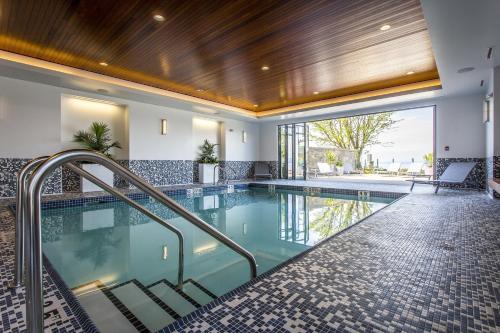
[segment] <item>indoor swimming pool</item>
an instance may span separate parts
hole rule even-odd
[[[136,201],[178,228],[184,236],[184,281],[178,281],[179,240],[174,233],[122,202],[107,200],[91,203],[50,205],[43,210],[42,238],[44,254],[65,283],[76,295],[81,304],[99,329],[104,332],[115,329],[118,321],[121,331],[156,331],[214,299],[249,281],[250,272],[248,263],[243,257],[173,212],[151,199],[145,198]],[[361,199],[354,195],[323,193],[308,193],[288,190],[245,187],[230,193],[226,191],[205,191],[197,195],[192,193],[172,196],[179,203],[253,254],[257,262],[259,275],[264,273],[307,250],[319,242],[345,229],[391,203],[395,198],[370,197]],[[114,305],[116,311],[98,312],[99,305]],[[175,287],[183,282],[180,288]]]

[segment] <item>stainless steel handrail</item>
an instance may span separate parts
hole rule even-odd
[[[48,156],[44,156],[35,158],[27,163],[19,172],[17,178],[16,200],[15,245],[14,272],[14,278],[9,284],[9,288],[17,288],[22,286],[24,275],[24,243],[25,233],[24,224],[26,213],[26,207],[24,203],[26,202],[26,191],[27,181],[33,170],[39,165],[49,158]]]
[[[257,276],[257,267],[255,259],[251,253],[196,216],[130,171],[102,154],[87,150],[67,150],[54,155],[38,166],[31,176],[27,188],[27,222],[26,256],[29,272],[26,276],[26,300],[27,328],[29,332],[43,332],[43,316],[42,253],[41,228],[41,197],[43,181],[58,167],[65,164],[79,161],[84,162],[92,162],[100,164],[111,170],[129,181],[133,185],[145,192],[149,195],[210,235],[244,257],[248,261],[252,278]]]

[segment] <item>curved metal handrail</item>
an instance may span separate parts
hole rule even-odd
[[[25,235],[24,224],[26,213],[26,206],[23,204],[26,200],[26,191],[27,181],[33,170],[39,165],[49,158],[48,156],[43,156],[32,159],[23,168],[21,168],[18,174],[16,183],[17,187],[16,192],[16,198],[15,247],[14,270],[14,278],[9,284],[9,288],[17,288],[22,286],[24,275],[24,241]]]
[[[27,320],[27,327],[30,332],[43,332],[43,303],[42,268],[41,213],[41,197],[43,181],[58,167],[65,164],[79,161],[84,162],[92,162],[100,164],[126,179],[133,185],[145,192],[153,198],[224,244],[234,251],[241,255],[249,262],[251,278],[257,277],[257,267],[255,259],[251,253],[205,222],[130,171],[104,155],[90,150],[67,150],[54,155],[38,166],[30,177],[27,189],[27,229],[26,256],[29,269],[29,273],[26,277],[26,294],[27,304],[26,308]]]

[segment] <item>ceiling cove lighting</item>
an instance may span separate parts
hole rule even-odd
[[[163,22],[165,21],[165,17],[161,15],[157,14],[153,16],[153,19],[158,22]]]
[[[167,135],[167,121],[166,119],[162,119],[161,122],[161,134],[163,135]]]
[[[269,66],[265,65],[264,64],[261,68],[262,71],[267,71],[271,68]]]
[[[104,66],[102,67],[107,67],[108,65],[108,63],[103,61],[102,61],[98,63],[100,64],[98,65]]]
[[[386,31],[392,28],[391,27],[389,24],[384,24],[386,25],[382,25],[380,28],[381,31]]]

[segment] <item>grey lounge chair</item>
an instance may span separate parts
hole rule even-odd
[[[272,179],[272,175],[271,173],[270,166],[268,163],[260,162],[256,162],[255,165],[254,175],[254,179],[261,178],[267,178]]]
[[[427,184],[436,185],[435,193],[437,193],[440,187],[441,183],[459,184],[463,183],[469,174],[477,163],[475,162],[454,162],[449,165],[445,170],[438,180],[408,180],[412,182],[410,191],[412,191],[415,184]]]

